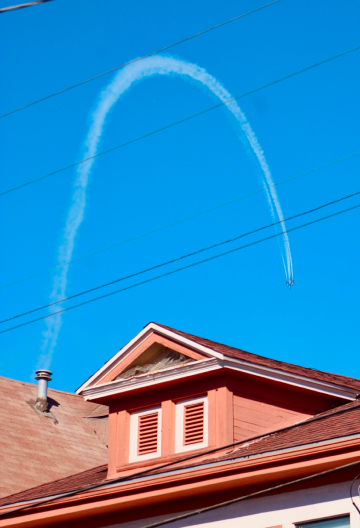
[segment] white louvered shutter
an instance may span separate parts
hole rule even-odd
[[[184,446],[192,444],[196,444],[203,443],[204,439],[204,401],[184,406]]]
[[[155,411],[154,413],[141,415],[138,419],[139,420],[138,427],[138,456],[146,455],[158,452],[158,429],[159,413]]]
[[[161,456],[161,424],[162,420],[161,407],[159,407],[133,412],[130,417],[130,434],[129,457],[129,462],[139,461]]]
[[[208,399],[206,395],[185,400],[176,403],[175,420],[175,451],[176,453],[203,448],[208,446]]]

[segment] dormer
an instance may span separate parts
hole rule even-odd
[[[154,323],[150,323],[76,391],[87,400],[109,405],[109,452],[108,479],[142,468],[160,464],[195,454],[206,453],[210,450],[252,438],[299,422],[317,413],[356,398],[359,388],[349,386],[348,379],[272,360],[174,330]]]

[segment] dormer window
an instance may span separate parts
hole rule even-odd
[[[148,409],[131,413],[130,418],[130,438],[129,461],[130,462],[145,460],[161,456],[161,407],[155,407],[157,408]]]
[[[208,400],[206,396],[179,402],[176,405],[175,420],[175,452],[182,452],[202,448],[208,446]]]

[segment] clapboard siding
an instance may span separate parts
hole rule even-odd
[[[278,402],[264,401],[259,401],[247,398],[238,394],[234,393],[233,397],[234,431],[234,441],[238,441],[255,436],[276,430],[301,421],[309,416],[309,413],[300,412],[296,410],[285,408]]]

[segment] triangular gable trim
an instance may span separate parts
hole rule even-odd
[[[76,394],[80,394],[85,390],[104,379],[119,362],[120,360],[124,358],[145,341],[151,334],[155,333],[168,338],[172,341],[179,343],[186,347],[199,352],[209,358],[224,359],[224,355],[197,343],[174,332],[172,332],[154,323],[150,323],[116,354],[109,360],[82,385],[77,389]]]

